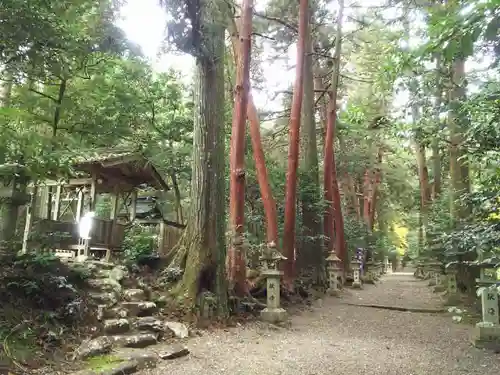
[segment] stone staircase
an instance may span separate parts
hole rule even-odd
[[[101,324],[96,328],[97,336],[83,342],[74,354],[74,359],[85,360],[91,357],[107,355],[117,355],[125,361],[132,361],[137,362],[138,357],[149,359],[146,361],[142,361],[137,368],[152,367],[155,362],[152,357],[160,359],[165,357],[169,359],[189,353],[188,349],[182,346],[158,348],[167,353],[162,356],[158,351],[152,351],[152,356],[145,355],[144,351],[134,351],[134,349],[143,349],[167,341],[171,342],[174,338],[183,339],[189,336],[188,328],[182,323],[164,320],[158,313],[159,309],[156,303],[151,300],[151,293],[144,289],[137,286],[137,282],[129,276],[124,267],[102,262],[92,262],[88,265],[91,271],[91,277],[88,282],[91,287],[90,295],[98,305],[96,315]],[[94,374],[91,372],[82,372],[82,374]]]

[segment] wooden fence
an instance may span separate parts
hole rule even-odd
[[[163,245],[158,250],[160,256],[164,256],[168,254],[168,253],[177,243],[181,237],[184,229],[182,229],[167,225],[165,224],[163,234]]]

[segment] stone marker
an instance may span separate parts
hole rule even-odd
[[[329,288],[327,291],[328,294],[334,296],[340,296],[341,283],[338,278],[342,278],[341,260],[333,251],[326,260],[328,273]]]
[[[389,267],[389,263],[388,256],[384,256],[384,259],[382,265],[382,272],[383,274],[387,274],[388,272]]]
[[[353,259],[351,262],[351,267],[353,271],[353,280],[352,287],[358,289],[362,288],[362,286],[360,276],[360,268],[361,262],[357,259]]]
[[[458,293],[458,289],[457,282],[456,274],[454,271],[450,271],[450,272],[447,276],[447,291],[450,296],[453,296],[457,294]]]
[[[367,284],[374,284],[375,282],[374,271],[375,273],[375,266],[373,262],[374,261],[368,261],[367,263],[366,261],[366,266],[364,275],[363,282]]]
[[[266,277],[267,291],[267,307],[261,311],[260,315],[262,320],[272,323],[277,323],[286,320],[287,314],[285,310],[280,307],[280,282],[283,272],[278,270],[278,265],[279,261],[286,259],[276,248],[274,244],[270,244],[264,249],[263,254],[260,258],[264,263],[264,269],[261,274]]]
[[[494,269],[496,272],[496,265],[493,263],[482,263],[480,266],[480,278],[476,280],[479,288],[483,288],[481,292],[482,317],[482,321],[476,324],[473,340],[475,346],[480,347],[486,347],[492,345],[492,344],[500,346],[500,324],[498,298],[497,283],[499,282],[494,278],[488,277],[486,273],[486,269]]]

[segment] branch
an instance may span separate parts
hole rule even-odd
[[[295,32],[298,33],[298,28],[294,25],[292,25],[287,22],[280,19],[276,17],[269,16],[258,12],[254,12],[253,14],[258,17],[271,21],[275,22],[290,29]]]
[[[273,41],[277,41],[276,39],[259,33],[255,32],[252,33],[253,36],[257,36]]]
[[[31,87],[30,86],[29,91],[36,93],[41,96],[49,99],[53,101],[53,102],[57,102],[57,99],[54,97],[39,91]]]
[[[345,74],[340,74],[341,77],[354,81],[366,83],[372,83],[375,81],[366,79],[360,78],[356,78],[344,75]]]

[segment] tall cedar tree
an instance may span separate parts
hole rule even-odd
[[[260,189],[266,221],[267,242],[269,247],[273,247],[277,246],[278,240],[278,229],[276,205],[269,181],[266,165],[265,157],[261,139],[260,128],[260,123],[257,109],[252,97],[251,92],[248,93],[247,116],[250,127],[250,134],[257,175],[257,178]],[[239,33],[237,25],[233,17],[229,23],[234,59],[237,66],[240,58],[239,37]]]
[[[297,51],[296,72],[289,125],[289,144],[288,161],[285,194],[285,217],[284,222],[283,245],[284,254],[286,258],[284,268],[284,281],[287,289],[293,290],[293,280],[295,276],[295,226],[296,212],[297,174],[299,158],[300,138],[300,126],[303,92],[304,52],[305,54],[305,33],[307,33],[309,3],[309,0],[300,0],[299,9],[299,22]]]
[[[250,68],[253,0],[243,0],[242,9],[242,25],[239,45],[240,49],[239,58],[237,58],[237,70],[235,90],[235,101],[233,111],[232,130],[230,154],[230,223],[233,234],[227,260],[228,264],[228,277],[230,285],[240,295],[247,293],[244,240],[245,187],[245,139],[246,117],[250,84]]]
[[[324,232],[328,242],[328,250],[335,251],[338,257],[343,260],[345,269],[348,261],[346,251],[343,216],[341,205],[340,193],[336,170],[334,146],[336,122],[337,122],[337,101],[339,81],[342,31],[342,21],[344,6],[343,0],[339,0],[339,9],[337,25],[335,53],[334,51],[334,62],[328,112],[327,117],[327,126],[324,153],[324,194],[327,205],[324,218]]]

